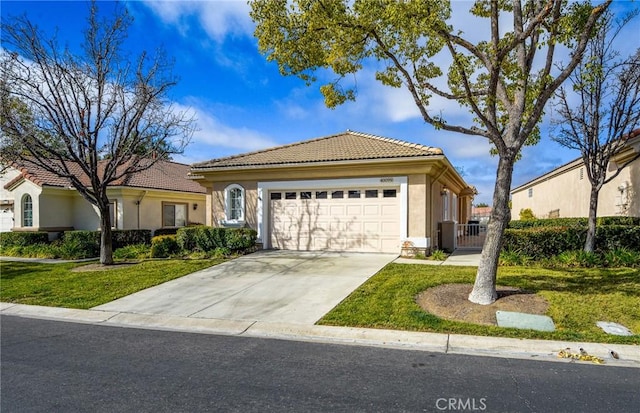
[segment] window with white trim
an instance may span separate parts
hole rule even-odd
[[[231,184],[225,190],[225,216],[227,222],[242,222],[245,218],[245,191],[243,187],[236,184]]]
[[[114,229],[117,229],[117,201],[113,201],[109,203],[109,211],[111,223],[111,227]]]
[[[29,194],[25,194],[22,199],[22,227],[33,227],[33,204],[31,196]]]

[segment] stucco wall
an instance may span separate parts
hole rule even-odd
[[[245,192],[245,223],[250,227],[256,229],[258,224],[256,220],[257,216],[258,200],[257,181],[229,181],[225,182],[217,182],[212,185],[213,190],[211,198],[212,206],[212,226],[223,226],[222,222],[226,219],[225,212],[225,190],[229,185],[236,184],[241,186]]]
[[[537,218],[547,218],[556,211],[559,217],[588,217],[590,191],[591,187],[584,168],[581,164],[577,164],[560,174],[539,182],[534,182],[530,185],[525,186],[512,194],[512,219],[518,219],[521,209],[530,208]],[[622,170],[620,174],[602,188],[599,195],[597,216],[612,216],[621,215],[640,216],[640,159],[636,159],[633,164]],[[613,163],[609,168],[610,174],[617,169]],[[528,189],[532,189],[531,198]],[[621,186],[624,190],[620,191]]]

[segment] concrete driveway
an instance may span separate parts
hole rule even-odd
[[[131,313],[169,315],[187,317],[313,324],[341,301],[356,288],[398,256],[389,254],[277,251],[260,251],[159,285],[94,308],[98,310]]]

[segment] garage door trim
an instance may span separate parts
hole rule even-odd
[[[267,227],[270,215],[269,206],[269,191],[274,191],[292,189],[310,189],[333,188],[338,187],[345,188],[354,188],[363,187],[374,188],[399,187],[400,216],[398,217],[400,225],[400,240],[407,239],[407,212],[408,198],[407,183],[408,179],[405,175],[400,177],[384,177],[362,178],[285,181],[259,182],[257,186],[258,198],[257,214],[258,232],[258,242],[262,243],[264,248],[271,248],[269,232]]]

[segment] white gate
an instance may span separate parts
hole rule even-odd
[[[475,223],[471,223],[469,224],[456,224],[456,231],[457,237],[456,239],[457,249],[470,250],[475,250],[482,249],[486,236],[487,227],[485,224]]]

